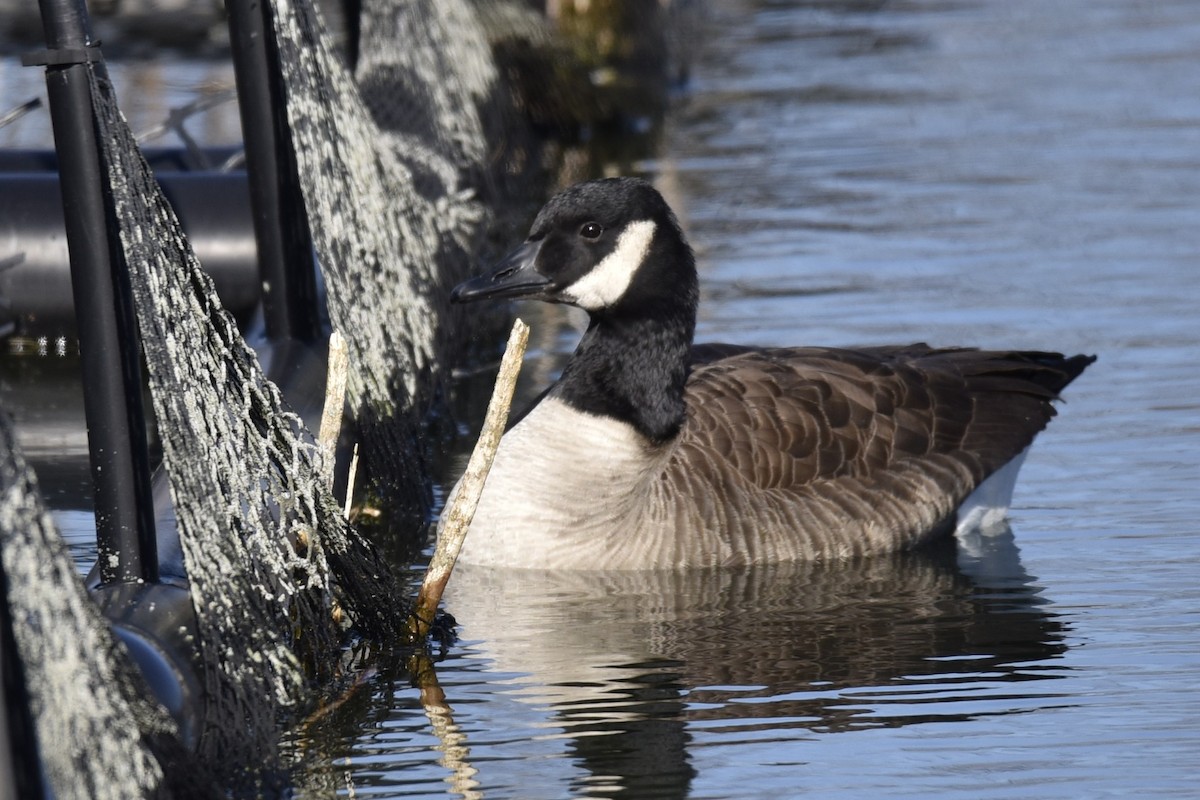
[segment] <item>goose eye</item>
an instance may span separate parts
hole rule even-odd
[[[583,238],[594,240],[599,238],[602,234],[604,229],[600,224],[593,222],[588,222],[583,225],[580,230],[580,234]]]

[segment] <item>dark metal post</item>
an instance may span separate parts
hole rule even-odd
[[[313,342],[319,334],[312,242],[287,121],[284,93],[268,21],[270,12],[265,0],[226,0],[248,175],[261,274],[264,285],[264,315],[269,339],[293,338]]]
[[[157,558],[142,396],[140,354],[127,280],[113,268],[122,262],[108,229],[103,178],[95,134],[87,62],[98,59],[84,0],[39,0],[48,51],[26,62],[46,64],[47,89],[58,160],[82,364],[84,397],[95,499],[99,569],[102,583],[158,580]]]

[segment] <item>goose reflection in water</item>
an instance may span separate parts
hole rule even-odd
[[[459,706],[458,724],[494,741],[512,703],[544,717],[538,726],[561,730],[567,739],[567,753],[583,771],[570,778],[573,793],[624,792],[637,797],[684,797],[695,774],[690,751],[701,734],[792,739],[818,734],[1028,711],[1051,696],[1043,688],[1026,693],[1005,684],[1056,677],[1060,673],[1046,663],[1065,651],[1063,624],[1051,613],[1021,563],[1010,529],[1004,529],[924,551],[845,562],[784,564],[726,570],[631,573],[546,572],[459,567],[451,582],[446,605],[459,622],[462,645],[506,677],[493,687],[485,705]],[[533,796],[529,763],[508,762],[521,776],[502,776],[506,762],[491,753],[474,778],[485,795],[489,785],[522,785]]]

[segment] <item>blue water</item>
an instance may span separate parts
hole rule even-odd
[[[836,797],[1088,798],[1200,796],[1200,574],[1200,268],[1200,7],[1189,0],[980,0],[881,3],[713,1],[688,89],[674,104],[659,156],[641,165],[675,205],[699,253],[705,293],[699,338],[763,344],[931,343],[1057,349],[1101,356],[1075,386],[1025,464],[1011,516],[1012,536],[962,543],[956,551],[854,564],[750,570],[669,578],[572,579],[459,572],[449,602],[464,639],[438,668],[451,712],[434,712],[443,733],[435,735],[414,690],[380,680],[368,705],[326,732],[356,796],[764,798]],[[531,371],[546,372],[571,345],[578,319],[522,309],[541,325]]]
[[[436,667],[449,709],[423,704],[418,691],[387,667],[307,730],[297,781],[301,797],[676,798],[888,797],[1015,798],[1200,797],[1200,733],[1200,91],[1200,6],[1192,0],[897,0],[710,0],[692,54],[691,82],[673,102],[658,154],[635,168],[655,180],[677,210],[698,253],[704,290],[699,339],[766,344],[928,343],[1052,349],[1099,354],[1031,452],[1016,491],[1010,533],[939,550],[856,563],[707,572],[681,576],[564,577],[458,570],[447,605],[459,618],[461,639]],[[580,317],[527,305],[536,343],[526,363],[526,395],[553,374],[576,339]],[[186,65],[128,93],[136,128],[150,129],[167,106],[194,99],[194,73]],[[82,563],[91,559],[89,517],[66,509],[57,515]],[[37,72],[0,64],[5,101],[39,93]],[[16,124],[0,132],[0,145],[41,146],[43,138]],[[193,131],[200,139],[237,140],[229,116]],[[74,438],[46,445],[79,455]],[[229,70],[221,66],[211,83],[227,86]],[[86,480],[64,466],[62,484]]]

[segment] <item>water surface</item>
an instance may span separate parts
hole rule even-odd
[[[1008,532],[922,553],[852,562],[647,576],[458,572],[448,601],[462,638],[436,666],[449,709],[425,706],[400,672],[387,667],[307,731],[309,749],[299,781],[302,796],[547,798],[628,796],[641,798],[916,797],[1007,798],[1195,797],[1200,739],[1200,580],[1200,269],[1200,7],[1190,0],[908,0],[904,2],[710,0],[688,87],[674,102],[657,156],[640,165],[675,205],[698,252],[704,295],[698,338],[745,343],[842,345],[914,342],[1098,353],[1025,463]],[[552,376],[575,341],[579,317],[526,307],[536,326],[525,373],[530,393]],[[54,421],[38,469],[52,470],[64,452],[76,460],[43,483],[79,483],[82,440]],[[85,512],[59,503],[80,563],[90,560]],[[188,103],[195,75],[166,72],[158,106]],[[12,67],[2,67],[9,98],[25,99]],[[11,126],[0,144],[41,145]],[[135,108],[126,110],[148,128],[162,117]]]
[[[660,156],[643,165],[678,210],[698,251],[705,293],[699,338],[749,343],[841,345],[921,341],[1096,353],[1101,359],[1077,382],[1025,465],[1011,517],[1012,533],[935,552],[853,563],[634,578],[460,573],[449,601],[464,639],[438,668],[451,713],[437,712],[442,737],[435,736],[413,689],[381,681],[357,713],[327,730],[359,796],[567,797],[958,797],[969,798],[1195,796],[1200,664],[1197,564],[1200,509],[1200,272],[1194,265],[1200,242],[1200,8],[1185,0],[1145,4],[1111,0],[980,0],[879,3],[714,1],[689,88],[672,111]],[[551,374],[574,338],[550,316],[529,367]]]

